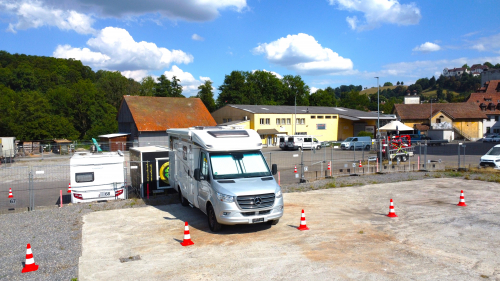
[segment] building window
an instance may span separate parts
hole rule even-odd
[[[495,116],[495,121],[499,121],[499,116]]]
[[[489,116],[489,118],[492,122],[494,120],[494,116]]]
[[[286,124],[286,119],[284,118],[281,119],[281,124],[284,125]]]
[[[280,120],[282,119],[278,118],[276,120],[276,125],[280,125]]]
[[[264,118],[260,118],[260,124],[263,125],[265,121],[264,122]]]
[[[232,121],[232,118],[229,118],[227,119],[229,123],[230,122]]]
[[[325,119],[331,119],[331,116],[325,116]]]
[[[312,117],[311,115],[311,119],[315,119],[317,117],[313,115]]]
[[[337,116],[332,116],[333,119],[337,119]]]
[[[305,123],[305,118],[297,118],[296,120],[296,124],[300,125],[304,125]]]
[[[223,121],[223,123],[226,123],[227,121],[228,120],[224,118]]]
[[[317,116],[318,119],[323,119],[325,117],[323,116]]]
[[[326,130],[326,124],[316,124],[317,128],[317,130]]]
[[[270,118],[266,118],[265,120],[265,124],[268,125],[270,125]]]
[[[486,133],[490,133],[491,129],[491,127],[486,127]]]
[[[287,120],[286,124],[289,125],[291,124],[291,118],[287,118]]]

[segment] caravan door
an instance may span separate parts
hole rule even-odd
[[[208,200],[210,193],[211,184],[210,182],[209,161],[207,152],[201,150],[200,155],[200,159],[199,163],[200,170],[200,174],[204,179],[200,180],[197,184],[198,184],[198,201],[199,209],[206,213],[206,204]]]

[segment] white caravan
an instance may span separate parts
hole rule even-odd
[[[124,158],[122,152],[109,152],[94,154],[85,152],[81,153],[75,153],[70,160],[71,203],[79,203],[105,200],[126,199],[126,191],[124,185],[125,174],[124,171]]]
[[[178,192],[180,201],[183,206],[191,205],[198,208],[208,216],[208,223],[211,231],[215,232],[221,229],[222,225],[247,224],[261,223],[266,222],[272,225],[276,225],[283,214],[284,206],[282,192],[273,175],[277,173],[277,167],[274,163],[271,170],[261,152],[262,145],[260,135],[253,130],[235,130],[218,127],[197,127],[186,129],[168,129],[167,133],[169,137],[175,160],[170,165],[175,167],[171,171],[171,183]]]

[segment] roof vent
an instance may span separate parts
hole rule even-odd
[[[207,133],[216,138],[222,138],[241,137],[249,137],[249,135],[247,131],[245,130],[222,130],[220,131],[207,131],[209,132]]]

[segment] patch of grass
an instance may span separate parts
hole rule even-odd
[[[446,173],[447,176],[452,177],[462,177],[463,175],[463,173],[458,171],[450,171]]]
[[[339,187],[348,187],[357,186],[361,186],[364,184],[362,183],[355,182],[353,183],[341,183]]]
[[[336,188],[337,186],[335,182],[331,182],[326,185],[328,188]]]
[[[362,230],[357,233],[361,234],[364,234],[364,231]]]
[[[483,274],[481,275],[480,276],[480,277],[488,279],[490,277],[488,276]]]
[[[468,174],[467,173],[464,177],[465,180],[470,180],[470,175]]]
[[[78,281],[78,279],[76,278],[72,278],[71,281]]]
[[[360,91],[360,94],[364,94],[368,95],[372,94],[377,93],[378,88],[377,87],[374,87]],[[395,86],[380,86],[380,91],[383,91],[385,89],[391,89],[391,90],[397,87],[397,85]],[[402,85],[403,87],[407,87],[406,85]]]
[[[441,178],[444,176],[440,173],[435,173],[431,175],[435,178]]]

